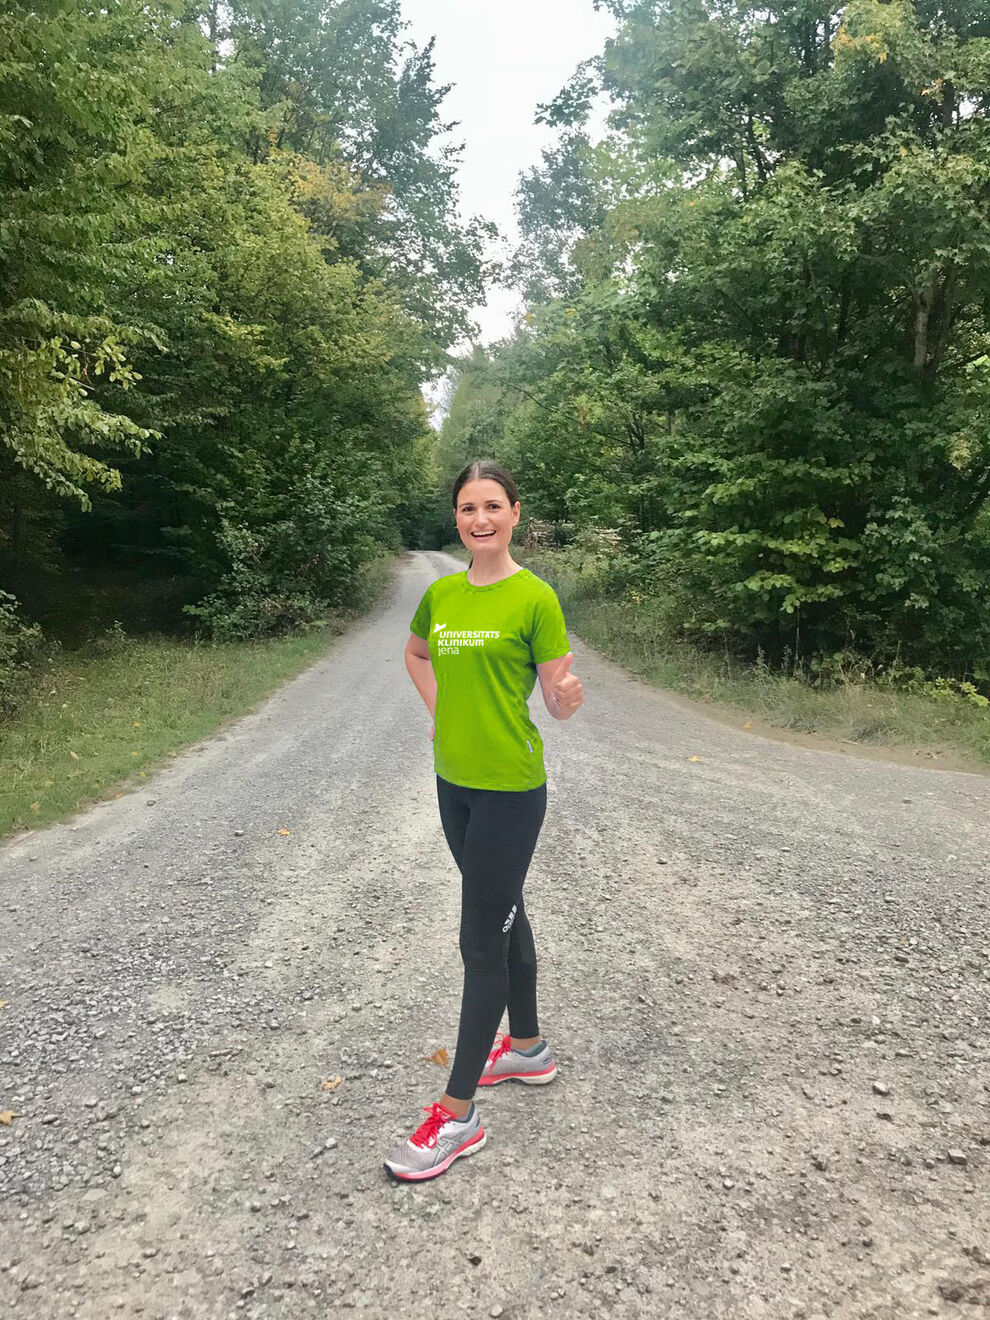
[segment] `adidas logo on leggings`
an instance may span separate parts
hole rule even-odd
[[[513,922],[517,909],[517,905],[514,904],[502,928],[503,933],[507,932],[510,928]]]

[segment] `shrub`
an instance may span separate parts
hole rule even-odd
[[[55,643],[47,641],[39,625],[25,623],[19,616],[17,599],[9,593],[0,589],[0,718],[12,715],[30,684],[32,676],[47,657],[47,652],[56,647]]]

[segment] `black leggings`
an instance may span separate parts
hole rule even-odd
[[[539,1035],[536,994],[537,964],[534,940],[523,902],[523,885],[545,815],[547,798],[546,784],[524,792],[464,788],[436,776],[441,825],[462,877],[462,903],[459,945],[464,967],[462,1004],[454,1064],[446,1090],[453,1099],[471,1100],[506,1006],[511,1036],[525,1038]]]

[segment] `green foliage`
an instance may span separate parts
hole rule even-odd
[[[729,9],[700,0],[617,5],[626,20],[592,71],[613,100],[610,138],[597,150],[575,135],[589,89],[579,78],[547,115],[565,127],[560,145],[522,185],[525,287],[536,301],[515,339],[499,347],[489,371],[509,403],[474,421],[500,427],[499,449],[515,468],[537,517],[613,527],[623,538],[611,568],[614,589],[663,599],[666,620],[688,640],[715,642],[749,655],[816,657],[845,650],[986,682],[990,647],[988,497],[990,490],[990,378],[987,373],[990,248],[989,22],[983,9],[968,4],[950,14],[908,1]]]
[[[261,161],[273,150],[291,150],[325,170],[344,165],[371,203],[350,214],[346,228],[334,214],[330,226],[311,206],[307,212],[317,230],[333,236],[343,255],[358,262],[363,270],[399,292],[406,309],[422,327],[431,372],[443,364],[446,347],[469,331],[466,309],[484,299],[479,245],[494,234],[494,226],[476,217],[464,225],[457,220],[455,175],[460,149],[438,140],[449,126],[441,121],[440,105],[450,87],[434,85],[432,41],[421,50],[403,39],[399,0],[294,0],[275,6],[256,0],[235,0],[229,32],[245,65],[257,71],[263,123],[251,136],[252,158]]]
[[[406,53],[397,2],[377,0],[190,6],[184,0],[124,1],[109,8],[44,0],[7,6],[0,20],[0,471],[5,479],[0,549],[21,578],[29,567],[50,572],[63,555],[100,569],[132,568],[185,584],[189,621],[230,636],[277,632],[319,617],[346,598],[360,568],[383,546],[398,550],[430,496],[424,460],[428,431],[419,382],[437,370],[481,291],[483,223],[458,220],[454,179],[458,151],[446,141],[430,48]]]
[[[52,648],[37,624],[28,624],[20,616],[16,597],[0,589],[0,716],[7,717],[14,712],[30,684],[32,671]]]
[[[457,362],[451,370],[452,391],[449,406],[434,451],[440,482],[448,488],[459,471],[470,461],[484,457],[494,457],[500,442],[509,408],[503,391],[491,373],[491,364],[484,348],[476,346],[470,355]],[[449,527],[453,534],[454,523],[451,515]]]
[[[139,183],[150,136],[135,121],[149,82],[156,49],[169,23],[165,10],[145,17],[130,2],[100,13],[59,0],[45,0],[28,8],[7,5],[0,19],[0,437],[15,461],[59,495],[72,497],[88,508],[87,484],[119,489],[119,473],[87,448],[140,452],[152,432],[134,423],[125,410],[106,411],[93,398],[94,383],[109,380],[122,393],[138,381],[127,354],[143,332],[108,311],[100,288],[116,262],[128,256],[115,250],[118,228],[127,211],[127,190]]]
[[[224,519],[219,532],[220,546],[229,558],[229,568],[216,589],[198,604],[186,606],[187,612],[202,620],[211,635],[224,642],[259,636],[277,636],[326,623],[326,604],[308,590],[288,587],[278,569],[278,561],[283,550],[277,528],[270,540],[263,542],[243,526],[235,526]]]

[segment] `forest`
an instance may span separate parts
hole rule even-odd
[[[449,345],[469,331],[466,309],[483,297],[485,221],[461,222],[456,213],[456,149],[437,141],[447,136],[430,51],[406,42],[395,0],[303,0],[282,6],[243,0],[229,5],[123,0],[107,8],[63,0],[5,6],[0,21],[0,435],[0,628],[8,654],[27,651],[35,625],[72,630],[79,598],[107,595],[128,628],[196,628],[223,639],[273,634],[304,626],[344,599],[359,565],[413,535],[429,497],[430,430],[420,385],[445,370]]]
[[[801,657],[807,674],[825,674],[845,655],[876,671],[898,664],[985,688],[990,677],[990,392],[987,321],[990,286],[990,11],[985,5],[863,0],[842,5],[806,0],[768,7],[696,0],[609,4],[622,21],[618,35],[539,114],[558,129],[556,144],[519,183],[523,242],[512,271],[530,309],[513,339],[464,358],[442,441],[450,468],[477,450],[493,450],[510,466],[557,545],[583,540],[608,548],[604,594],[653,600],[668,632],[742,656]],[[596,143],[587,130],[588,113],[600,94],[609,97],[609,133]]]
[[[456,177],[459,150],[431,53],[406,39],[398,0],[74,3],[6,4],[0,30],[0,678],[31,664],[48,634],[83,638],[97,602],[132,631],[162,630],[230,641],[303,631],[350,598],[356,572],[379,555],[450,541],[449,479],[471,457],[504,461],[525,493],[527,520],[548,547],[604,547],[603,594],[653,604],[670,636],[827,675],[837,656],[949,678],[974,694],[990,691],[990,345],[990,8],[973,3],[796,0],[768,8],[719,0],[601,1],[617,18],[616,35],[536,114],[555,139],[516,191],[522,241],[509,264],[493,268],[491,222],[459,213]],[[523,308],[510,338],[482,348],[469,318],[493,278],[517,288]],[[439,434],[430,425],[421,387],[447,372],[450,406]],[[605,136],[591,131],[592,110],[608,106]]]

